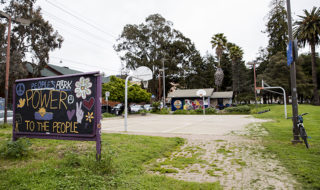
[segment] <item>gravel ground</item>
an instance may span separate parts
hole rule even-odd
[[[212,182],[219,181],[222,186],[226,189],[297,189],[299,185],[274,156],[264,150],[261,141],[261,136],[268,135],[267,131],[260,127],[260,123],[267,121],[258,119],[245,115],[150,115],[144,116],[136,115],[128,118],[128,132],[124,132],[124,119],[120,117],[105,119],[102,122],[102,132],[111,133],[122,133],[138,135],[163,136],[166,137],[181,137],[186,139],[186,143],[179,151],[175,152],[168,158],[160,158],[156,161],[160,163],[168,159],[172,159],[178,156],[190,156],[190,148],[197,147],[202,150],[198,157],[206,162],[192,164],[182,169],[171,167],[173,166],[160,166],[167,168],[174,169],[178,171],[177,173],[170,173],[160,174],[159,172],[147,171],[156,175],[166,175],[180,180],[200,182]]]

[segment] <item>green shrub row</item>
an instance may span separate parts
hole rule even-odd
[[[225,108],[225,112],[230,113],[234,113],[249,114],[250,112],[250,107],[246,105],[242,106],[231,107]]]
[[[106,112],[102,114],[104,118],[115,117],[116,115]]]
[[[187,110],[182,110],[180,109],[175,111],[174,110],[173,114],[179,114],[188,115],[186,114],[192,115],[203,114],[203,109]],[[214,108],[206,108],[205,110],[205,114],[214,114],[216,113],[216,109]]]

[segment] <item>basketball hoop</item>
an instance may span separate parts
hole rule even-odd
[[[148,86],[148,81],[142,81],[143,87],[146,89]]]
[[[196,92],[197,96],[198,96],[202,97],[206,95],[206,91],[202,89],[201,89]]]
[[[257,94],[260,94],[261,89],[263,89],[263,87],[256,87],[256,90]]]

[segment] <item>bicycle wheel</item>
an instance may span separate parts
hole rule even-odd
[[[307,139],[307,134],[304,127],[303,126],[302,124],[299,128],[300,132],[300,135],[302,139],[303,139],[305,144],[308,149],[309,147],[309,145]]]

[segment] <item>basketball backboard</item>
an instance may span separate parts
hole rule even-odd
[[[135,81],[146,81],[151,80],[153,76],[151,75],[153,75],[151,69],[149,69],[149,68],[145,66],[140,66],[142,67],[138,67],[135,71],[133,71],[132,77],[133,75],[132,80]]]

